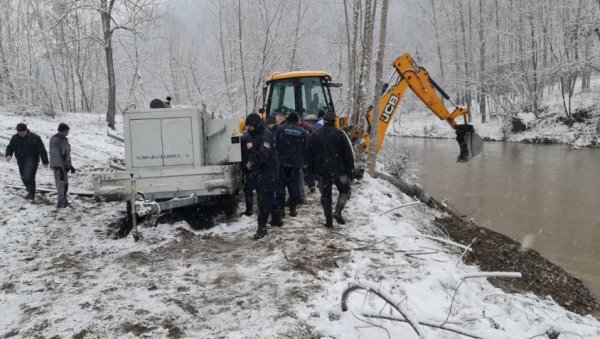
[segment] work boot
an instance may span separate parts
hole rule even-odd
[[[345,219],[342,217],[341,212],[336,212],[333,214],[333,218],[337,221],[338,224],[344,225],[345,223]]]
[[[282,227],[283,226],[283,222],[281,216],[282,213],[280,212],[283,210],[278,209],[274,209],[271,214],[272,216],[270,224],[272,226]]]
[[[266,224],[259,224],[257,231],[253,237],[254,240],[258,240],[263,238],[268,234]]]
[[[253,199],[251,198],[246,198],[246,209],[242,214],[242,215],[251,216],[253,213]]]
[[[333,228],[332,215],[332,213],[330,209],[325,211],[324,212],[326,220],[324,227],[325,226],[327,228]]]
[[[295,203],[290,203],[289,209],[290,209],[289,215],[292,217],[296,217],[297,216],[297,212],[296,205]]]
[[[30,193],[29,193],[23,198],[26,200],[34,200],[34,194]]]

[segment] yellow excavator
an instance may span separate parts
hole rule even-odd
[[[468,123],[468,113],[466,109],[456,106],[452,112],[448,111],[441,98],[437,95],[436,90],[447,100],[451,102],[450,98],[446,93],[429,75],[427,71],[416,63],[410,54],[406,53],[397,58],[393,64],[395,69],[390,79],[397,74],[397,78],[393,86],[389,86],[389,81],[385,84],[379,106],[379,111],[377,151],[381,149],[388,128],[408,88],[412,90],[417,96],[439,119],[447,121],[456,133],[456,139],[459,145],[460,151],[457,161],[462,162],[467,162],[481,152],[483,145],[482,139],[474,130],[473,126]],[[282,114],[286,115],[293,111],[298,112],[305,121],[313,123],[317,122],[319,110],[336,112],[329,88],[342,86],[333,82],[330,74],[320,71],[301,71],[299,72],[276,73],[268,78],[263,89],[263,108],[258,111],[266,118],[272,115]],[[363,144],[368,148],[371,142],[367,129],[364,133],[358,132],[362,136]],[[343,127],[348,127],[348,117],[337,120],[336,125]],[[372,125],[372,109],[366,115],[368,130]],[[463,123],[455,121],[462,116]]]

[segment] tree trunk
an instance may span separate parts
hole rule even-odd
[[[485,61],[486,59],[485,52],[486,54],[484,33],[483,8],[483,0],[479,0],[479,47],[480,45],[479,54],[479,75],[478,79],[479,85],[479,107],[481,118],[481,122],[485,123],[487,119],[486,108],[486,88],[484,83],[485,75]]]
[[[112,11],[115,0],[101,0],[101,7],[100,11],[102,22],[105,55],[106,59],[108,84],[108,103],[106,117],[106,121],[109,127],[114,130],[115,128],[116,102],[116,87],[114,63],[113,59],[112,40],[113,31],[111,27]]]
[[[231,111],[233,111],[233,102],[231,94],[230,87],[229,89],[230,83],[227,72],[228,66],[226,60],[226,50],[224,40],[223,25],[222,8],[222,4],[219,8],[219,43],[221,54],[221,58],[223,69],[223,73],[225,85],[225,90],[227,97],[229,105]]]
[[[387,28],[388,4],[390,0],[382,0],[378,49],[376,59],[376,70],[375,79],[376,83],[374,91],[372,115],[372,126],[370,139],[371,141],[371,149],[369,155],[369,171],[371,176],[376,176],[376,170],[377,150],[378,138],[379,104],[383,87],[383,61],[385,49],[385,44]],[[374,11],[372,21],[376,20]]]
[[[242,81],[244,91],[245,107],[245,113],[248,114],[248,95],[247,91],[245,74],[244,67],[244,60],[242,36],[242,25],[241,4],[241,0],[238,0],[238,38],[239,44],[240,62]]]
[[[434,1],[435,0],[431,0],[430,3],[432,8],[433,14],[434,33],[435,35],[437,52],[438,56],[439,64],[441,79],[441,83],[444,83],[445,81],[444,63],[445,61],[442,54],[441,43],[439,33],[438,23],[437,19],[436,8]]]
[[[372,3],[376,0],[366,0],[364,20],[364,29],[362,51],[363,49],[363,54],[359,71],[359,81],[357,91],[357,105],[359,108],[358,120],[357,125],[358,130],[362,130],[364,123],[360,117],[363,111],[366,111],[365,106],[365,99],[367,96],[367,84],[370,80],[370,73],[372,57],[373,43],[373,30],[374,22],[373,24],[374,16],[373,14],[375,7]]]

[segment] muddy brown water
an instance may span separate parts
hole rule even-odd
[[[596,297],[600,299],[600,149],[575,150],[563,145],[540,145],[494,142],[485,142],[483,153],[466,164],[455,163],[459,148],[454,140],[412,138],[397,138],[391,142],[404,144],[413,154],[414,163],[410,172],[423,185],[427,192],[441,201],[445,200],[459,213],[473,218],[476,224],[504,234],[522,243],[528,243],[545,257],[581,279]]]

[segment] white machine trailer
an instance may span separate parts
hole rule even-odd
[[[156,217],[163,211],[185,206],[212,201],[218,199],[229,203],[230,213],[234,211],[234,196],[242,184],[242,176],[240,168],[241,155],[239,122],[235,119],[209,119],[196,107],[182,107],[143,110],[124,112],[125,171],[93,174],[95,198],[109,201],[122,200],[128,202],[128,210],[135,203],[135,215]]]

